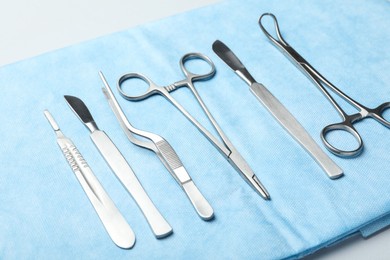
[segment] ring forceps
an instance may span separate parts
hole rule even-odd
[[[126,135],[131,142],[136,145],[153,151],[158,157],[167,169],[183,189],[199,216],[204,220],[211,220],[214,216],[213,209],[198,189],[187,172],[177,154],[166,140],[160,136],[155,134],[137,129],[130,124],[123,112],[102,72],[99,72],[100,77],[105,87],[102,90],[110,106],[113,111]],[[137,139],[136,135],[147,139],[147,141]]]
[[[331,124],[322,129],[321,135],[321,139],[328,150],[334,154],[341,157],[351,157],[359,155],[362,151],[363,147],[363,142],[360,135],[353,126],[354,123],[369,117],[373,118],[378,122],[387,127],[390,128],[390,122],[383,117],[383,114],[386,109],[390,108],[390,102],[386,102],[373,109],[364,106],[351,98],[344,93],[330,82],[318,72],[299,54],[285,41],[281,35],[276,17],[272,14],[266,13],[259,18],[259,24],[261,29],[273,44],[277,46],[290,60],[294,62],[296,66],[304,72],[322,92],[341,116],[343,121],[339,123]],[[358,148],[351,150],[345,150],[339,149],[332,145],[327,139],[327,134],[332,131],[343,131],[352,135],[358,141]],[[325,86],[331,90],[358,110],[360,112],[350,115],[347,114],[334,99],[326,89]],[[270,16],[274,22],[277,38],[276,40],[264,27],[262,23],[262,18],[266,16]]]
[[[196,90],[193,84],[194,81],[202,80],[206,80],[214,76],[215,72],[215,66],[211,60],[205,55],[198,53],[188,53],[181,58],[180,63],[180,67],[185,77],[186,78],[168,86],[158,86],[145,76],[138,73],[129,73],[122,76],[118,82],[118,90],[125,99],[133,101],[139,101],[147,98],[155,94],[159,94],[163,96],[175,106],[192,124],[196,126],[201,133],[209,140],[228,161],[257,192],[265,199],[269,199],[270,197],[267,191],[244,159],[235,148],[223,132],[209,111]],[[169,93],[180,87],[188,87],[193,94],[205,113],[222,140],[222,143],[218,140],[180,105]],[[132,79],[133,78],[137,78],[146,82],[149,86],[145,93],[138,95],[127,94],[122,88],[122,84],[127,80]],[[196,59],[204,61],[212,68],[208,73],[202,74],[196,74],[191,72],[186,68],[185,63],[191,59]]]

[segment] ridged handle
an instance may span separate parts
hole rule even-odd
[[[165,161],[168,167],[170,172],[179,184],[183,189],[199,216],[204,220],[208,220],[213,219],[214,213],[212,208],[208,202],[201,193],[194,183],[184,167],[180,159],[169,143],[164,139],[156,143],[156,147],[157,147],[162,157]]]
[[[135,236],[133,231],[115,205],[98,180],[95,176],[85,160],[71,141],[65,138],[59,138],[57,141],[64,155],[93,206],[107,232],[115,244],[119,247],[127,249],[132,248],[135,243]]]

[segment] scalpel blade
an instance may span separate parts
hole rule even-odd
[[[71,140],[63,135],[54,119],[47,109],[44,114],[53,128],[57,135],[57,142],[60,148],[81,185],[89,199],[107,232],[115,244],[120,247],[125,249],[133,247],[135,242],[135,236],[131,228],[117,208],[98,180],[93,173],[91,169],[86,162]]]
[[[149,197],[129,165],[123,156],[112,141],[103,131],[99,130],[87,107],[81,99],[73,96],[64,96],[68,104],[73,111],[91,132],[90,136],[95,145],[116,176],[131,195],[141,210],[149,224],[154,234],[158,238],[162,238],[172,234],[172,228],[155,206]]]

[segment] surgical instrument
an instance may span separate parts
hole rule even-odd
[[[168,222],[164,218],[155,206],[140,183],[135,174],[121,153],[104,131],[99,130],[92,116],[83,101],[76,97],[72,96],[64,96],[68,104],[75,114],[81,120],[91,133],[90,136],[95,145],[110,167],[117,177],[133,198],[138,206],[141,210],[154,234],[158,238],[166,237],[172,233],[172,229]]]
[[[91,169],[71,140],[63,134],[58,125],[49,111],[45,109],[44,114],[55,132],[57,137],[57,142],[63,154],[89,199],[100,219],[107,232],[115,244],[119,247],[127,249],[132,248],[135,242],[135,236],[131,228],[126,221],[100,183],[93,173]]]
[[[213,218],[214,214],[213,209],[201,193],[190,177],[177,154],[168,142],[162,137],[156,134],[137,129],[131,125],[116,99],[107,81],[102,72],[99,72],[99,75],[104,84],[105,88],[102,88],[104,94],[110,106],[121,126],[126,135],[131,142],[136,145],[151,150],[156,154],[163,164],[182,188],[188,197],[199,216],[205,220],[209,220]],[[136,139],[136,136],[142,137],[147,140]]]
[[[263,85],[257,82],[256,81],[237,57],[223,42],[218,40],[214,42],[212,47],[214,51],[234,72],[250,86],[250,90],[267,109],[271,114],[285,129],[314,159],[322,168],[331,179],[340,178],[343,174],[342,169],[333,162],[321,149],[303,127],[295,118],[271,92]]]
[[[353,124],[368,117],[372,118],[386,127],[390,128],[390,122],[383,117],[384,111],[390,107],[390,102],[386,102],[373,109],[364,106],[348,96],[330,82],[317,71],[296,51],[285,41],[280,32],[278,23],[276,17],[270,13],[264,13],[259,19],[259,24],[261,29],[271,42],[281,50],[302,72],[306,74],[331,103],[340,115],[342,119],[342,122],[328,125],[321,131],[321,139],[328,150],[334,154],[341,157],[351,157],[359,155],[363,149],[363,142],[361,136],[354,127]],[[356,149],[348,150],[344,150],[337,148],[328,141],[327,134],[334,131],[341,131],[349,133],[355,138],[358,143],[358,147]],[[346,101],[360,112],[350,115],[348,115],[333,98],[325,87],[329,88],[333,92]],[[264,27],[261,20],[266,16],[269,16],[273,19],[277,37],[278,39],[274,38]]]
[[[185,77],[185,78],[168,86],[158,86],[144,75],[137,73],[129,73],[122,76],[118,81],[118,89],[121,95],[127,100],[136,101],[143,100],[153,95],[158,94],[163,96],[175,106],[192,124],[196,126],[201,133],[209,140],[228,161],[257,192],[265,199],[270,199],[270,195],[261,183],[248,164],[235,148],[219,126],[209,111],[199,95],[193,84],[194,81],[211,79],[215,73],[215,66],[211,60],[205,55],[198,53],[188,53],[183,56],[180,61],[180,67]],[[218,140],[180,105],[169,93],[181,87],[188,87],[193,94],[222,140],[222,143]],[[149,86],[145,93],[138,95],[127,94],[122,87],[122,84],[127,80],[132,79],[133,78],[137,78],[146,82]],[[186,62],[194,59],[200,60],[209,64],[211,69],[208,73],[202,74],[191,73],[185,66]]]

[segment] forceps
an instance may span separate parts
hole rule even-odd
[[[386,109],[390,108],[390,102],[386,102],[373,109],[364,106],[348,96],[330,82],[317,71],[297,52],[285,41],[281,35],[276,17],[270,13],[264,13],[259,19],[259,24],[261,29],[273,44],[277,46],[301,71],[305,73],[322,92],[341,116],[343,122],[327,125],[321,132],[321,139],[328,150],[334,154],[341,157],[351,157],[359,155],[363,149],[363,142],[361,136],[354,127],[353,124],[368,117],[372,118],[386,127],[390,128],[390,122],[383,117],[383,114]],[[332,145],[327,139],[327,134],[333,131],[343,131],[352,135],[358,141],[358,148],[351,150],[345,150],[339,149]],[[334,99],[326,89],[325,87],[327,87],[358,110],[360,112],[350,115],[347,114]],[[269,16],[273,19],[277,37],[278,39],[274,38],[264,27],[262,23],[262,17]]]
[[[179,157],[169,143],[162,137],[156,134],[144,131],[133,127],[127,119],[116,99],[109,85],[102,72],[99,72],[100,77],[105,87],[102,90],[108,102],[119,122],[126,135],[131,142],[136,145],[153,151],[158,157],[167,169],[183,189],[193,205],[199,216],[204,220],[209,220],[213,218],[214,214],[213,209],[194,183],[184,167]],[[147,140],[139,140],[136,136],[143,138]]]
[[[257,192],[265,199],[270,199],[270,195],[261,183],[248,164],[235,148],[223,132],[209,111],[196,90],[193,84],[194,81],[211,79],[215,73],[215,66],[211,60],[205,55],[198,53],[188,53],[181,58],[180,62],[180,66],[185,78],[168,86],[159,86],[157,85],[144,75],[137,73],[129,73],[122,76],[118,81],[118,90],[125,99],[133,101],[139,101],[147,98],[153,95],[158,94],[163,96],[175,106],[191,123],[196,126],[201,133],[209,140],[228,161]],[[200,105],[222,140],[222,143],[218,140],[180,105],[169,93],[180,87],[188,87],[191,91]],[[149,87],[146,92],[140,95],[135,95],[127,94],[123,89],[123,83],[127,80],[136,78],[140,79],[147,83]],[[186,62],[193,59],[197,59],[206,62],[211,68],[210,72],[203,74],[198,74],[190,72],[185,65]]]

